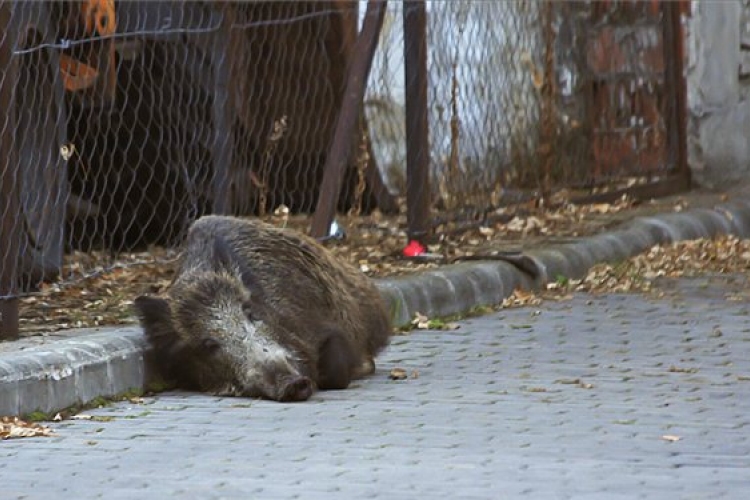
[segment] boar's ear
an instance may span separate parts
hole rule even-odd
[[[237,271],[243,284],[251,293],[255,300],[259,300],[263,293],[260,281],[257,276],[250,268],[247,263],[238,258],[236,254],[232,249],[224,238],[216,236],[214,242],[214,257],[216,264],[222,268],[233,272]]]
[[[246,289],[250,291],[254,303],[263,302],[264,293],[258,277],[246,264],[242,263],[239,265],[240,277],[242,282]]]
[[[142,326],[145,327],[164,326],[165,322],[171,324],[171,311],[167,301],[158,297],[146,296],[139,296],[134,301],[134,306]]]
[[[147,296],[138,296],[134,302],[134,307],[137,313],[141,325],[148,340],[158,349],[164,349],[178,340],[177,334],[172,323],[170,306],[166,300],[160,298]]]
[[[182,372],[190,359],[191,351],[185,342],[181,340],[172,322],[169,303],[165,299],[147,296],[139,296],[134,300],[134,305],[147,340],[154,348],[154,352],[159,370],[164,377],[176,381],[182,386],[191,387],[189,380]]]
[[[234,253],[225,239],[220,236],[215,236],[213,243],[213,255],[214,263],[219,269],[231,270],[235,268],[236,264],[236,260],[234,256]]]

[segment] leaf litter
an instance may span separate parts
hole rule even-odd
[[[33,437],[48,437],[55,436],[54,431],[48,427],[38,423],[25,421],[17,417],[9,417],[5,416],[0,418],[0,439],[4,440],[11,439]]]
[[[690,204],[683,197],[672,200],[637,205],[625,198],[611,204],[576,205],[564,203],[553,209],[527,205],[495,210],[496,220],[465,229],[460,223],[444,222],[435,228],[436,241],[428,246],[429,259],[405,259],[400,252],[407,243],[405,214],[386,216],[376,211],[369,215],[339,217],[336,222],[347,231],[346,239],[325,243],[339,259],[350,262],[369,276],[377,278],[399,276],[437,268],[441,265],[463,259],[491,258],[503,251],[515,251],[564,242],[576,237],[596,234],[640,215],[663,212],[666,206],[675,211],[684,210]],[[136,322],[131,305],[134,298],[143,293],[159,294],[168,287],[173,275],[174,250],[150,248],[145,252],[122,253],[113,258],[109,252],[76,252],[66,257],[66,283],[43,284],[39,292],[20,298],[20,320],[21,336],[37,335],[75,328],[131,324]],[[537,306],[544,300],[566,300],[575,292],[650,292],[655,279],[711,272],[746,272],[750,266],[750,241],[728,236],[714,240],[699,240],[654,247],[644,254],[620,263],[594,266],[583,280],[558,279],[539,294],[517,290],[497,307]],[[274,225],[307,231],[310,221],[308,216],[289,215],[288,211],[278,210],[264,219]],[[453,329],[456,324],[440,324],[437,320],[420,316],[412,326],[416,328]]]

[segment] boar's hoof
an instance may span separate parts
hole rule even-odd
[[[299,376],[288,381],[285,386],[283,386],[279,400],[283,402],[293,402],[304,401],[310,398],[313,392],[313,384],[311,379],[303,376]]]

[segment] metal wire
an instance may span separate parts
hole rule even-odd
[[[0,70],[0,86],[9,89],[13,104],[0,125],[0,131],[13,147],[13,160],[4,164],[3,180],[14,194],[0,204],[4,225],[15,244],[0,246],[0,261],[9,269],[0,298],[36,292],[48,281],[70,282],[120,266],[174,257],[153,249],[177,247],[193,219],[215,211],[255,217],[285,207],[293,212],[310,213],[314,208],[346,81],[347,71],[364,11],[359,2],[117,2],[110,0],[86,0],[82,2],[0,2],[10,19],[2,32],[11,63]],[[673,101],[665,82],[661,11],[650,2],[609,2],[605,4],[529,1],[462,1],[428,1],[427,43],[429,148],[431,188],[423,190],[436,214],[474,219],[483,217],[519,194],[546,195],[563,188],[611,185],[672,171],[665,117]],[[402,200],[407,190],[405,128],[404,41],[401,2],[390,2],[363,104],[363,118],[352,142],[352,159],[345,177],[338,210],[365,213],[376,208],[388,211],[386,200]]]

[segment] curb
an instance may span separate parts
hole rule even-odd
[[[474,307],[498,304],[517,288],[538,289],[561,276],[572,279],[581,279],[594,264],[622,260],[644,252],[654,245],[730,234],[743,238],[750,237],[750,202],[735,201],[718,205],[712,209],[694,209],[679,213],[669,213],[633,219],[613,231],[579,239],[575,242],[532,251],[525,253],[536,263],[537,275],[534,279],[508,262],[494,261],[455,264],[419,274],[377,281],[377,285],[390,309],[394,326],[406,326],[417,312],[432,317],[448,316],[468,312]],[[0,415],[22,415],[37,411],[49,413],[101,397],[110,397],[132,390],[144,389],[149,381],[148,350],[139,326],[100,329],[77,336],[17,350],[0,351]]]

